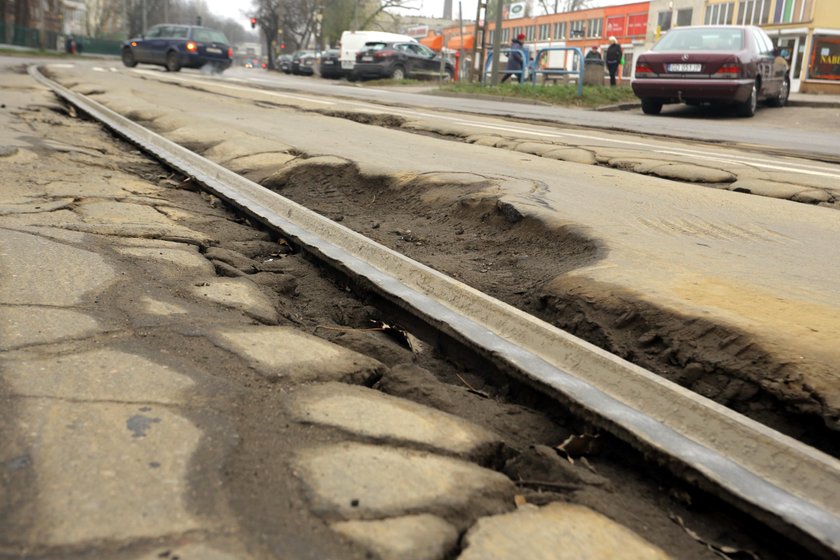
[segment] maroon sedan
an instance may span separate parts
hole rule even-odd
[[[641,100],[644,114],[658,114],[665,103],[684,103],[698,105],[703,103],[734,104],[739,116],[750,117],[754,115],[759,100],[765,100],[768,105],[782,107],[787,101],[790,88],[789,69],[787,63],[778,53],[767,34],[759,28],[748,26],[708,26],[704,27],[685,27],[672,29],[649,51],[637,57],[632,89]]]

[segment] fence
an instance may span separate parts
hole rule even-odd
[[[41,31],[37,29],[16,25],[11,25],[0,22],[0,44],[9,44],[20,47],[42,50],[65,51],[65,36],[55,31]],[[119,55],[121,50],[121,41],[116,40],[89,38],[90,37],[75,36],[77,45],[81,45],[81,49],[76,50],[88,54]]]

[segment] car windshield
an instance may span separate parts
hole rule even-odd
[[[219,43],[228,44],[227,38],[225,36],[222,32],[216,30],[205,28],[195,28],[193,31],[193,40],[205,43]]]
[[[656,51],[736,51],[741,49],[743,45],[743,30],[730,28],[681,28],[672,30],[659,41],[651,50]]]

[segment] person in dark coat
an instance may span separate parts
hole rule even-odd
[[[597,45],[591,48],[589,52],[585,56],[585,60],[602,60],[602,58]]]
[[[516,77],[520,84],[525,76],[523,71],[525,62],[523,54],[525,35],[520,34],[512,40],[511,45],[512,50],[508,55],[506,69],[506,73],[501,80],[502,83],[512,77]]]
[[[623,57],[623,52],[615,36],[609,37],[610,44],[606,51],[605,61],[610,77],[610,83],[611,87],[616,87],[616,76]]]

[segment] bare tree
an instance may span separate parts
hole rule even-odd
[[[547,14],[562,13],[576,11],[588,8],[591,4],[591,0],[538,0],[543,12]]]

